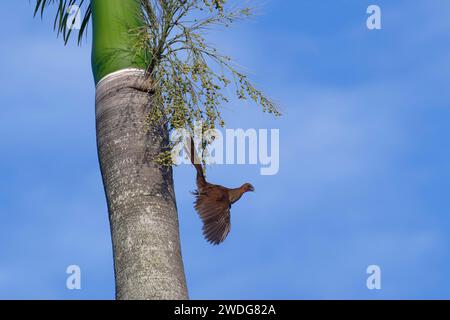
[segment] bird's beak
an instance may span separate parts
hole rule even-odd
[[[255,192],[255,189],[252,185],[249,190],[252,192]]]

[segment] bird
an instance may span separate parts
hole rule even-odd
[[[230,210],[233,204],[240,200],[243,195],[248,192],[255,192],[254,186],[249,183],[245,183],[240,187],[232,189],[223,186],[210,183],[206,181],[202,165],[197,160],[195,148],[194,139],[191,137],[190,150],[190,158],[193,165],[196,170],[196,180],[197,190],[191,192],[195,197],[194,207],[203,222],[203,227],[202,229],[204,238],[212,245],[218,245],[224,242],[230,232],[231,224],[231,219]]]

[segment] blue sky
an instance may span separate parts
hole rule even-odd
[[[447,275],[450,264],[450,201],[447,196],[450,185],[450,63],[450,3],[439,0],[391,1],[337,0],[265,0],[257,17],[228,31],[215,33],[213,37],[218,46],[247,68],[253,79],[282,105],[284,116],[277,120],[260,113],[255,107],[234,102],[224,110],[229,128],[279,128],[281,137],[280,172],[274,176],[259,176],[259,166],[216,166],[207,170],[210,181],[232,186],[251,180],[258,191],[239,202],[232,210],[233,227],[229,238],[221,247],[211,247],[202,239],[200,222],[192,206],[190,191],[194,188],[194,171],[189,165],[175,168],[175,182],[180,220],[183,256],[191,299],[355,299],[450,298],[450,281]],[[0,12],[0,89],[0,217],[0,298],[79,299],[112,299],[114,295],[112,255],[106,207],[96,153],[94,119],[94,86],[90,68],[90,45],[65,47],[51,30],[51,15],[42,21],[32,18],[32,5],[27,1],[7,0]],[[383,31],[370,31],[365,27],[367,6],[374,3],[382,8]],[[380,265],[382,272],[382,291],[371,291],[366,288],[366,267],[373,264]],[[66,290],[66,266],[78,264],[82,271],[82,291]]]

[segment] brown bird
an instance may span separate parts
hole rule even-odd
[[[203,235],[208,242],[214,245],[218,245],[225,240],[230,231],[230,212],[231,206],[239,200],[245,192],[254,192],[254,187],[249,183],[243,184],[240,188],[230,189],[220,185],[216,185],[208,183],[205,178],[202,165],[196,159],[194,140],[191,138],[190,158],[197,172],[196,182],[197,186],[197,190],[193,192],[196,198],[194,206],[200,217],[203,223]]]

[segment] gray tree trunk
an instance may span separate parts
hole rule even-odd
[[[173,182],[172,169],[158,165],[153,160],[168,142],[168,132],[165,126],[153,126],[149,131],[145,121],[152,105],[151,97],[143,86],[142,72],[135,70],[125,70],[108,76],[97,85],[96,94],[96,112],[97,144],[101,170],[108,206],[113,245],[116,285],[116,299],[187,299],[188,297],[180,246],[179,226]]]

